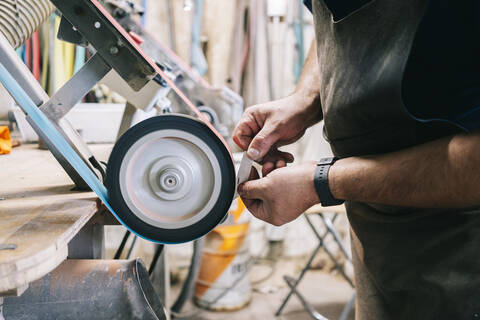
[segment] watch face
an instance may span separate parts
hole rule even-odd
[[[328,157],[324,158],[321,158],[318,163],[317,165],[330,165],[334,163],[336,159],[335,157]]]

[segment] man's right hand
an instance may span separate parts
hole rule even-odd
[[[235,130],[234,129],[233,139],[238,146],[243,150],[247,150],[249,158],[263,164],[262,173],[265,176],[273,170],[277,168],[285,167],[287,163],[294,161],[293,157],[290,153],[279,151],[279,147],[293,143],[303,136],[307,128],[317,122],[321,116],[321,110],[314,105],[309,104],[300,94],[294,94],[285,98],[279,100],[257,105],[247,108]]]

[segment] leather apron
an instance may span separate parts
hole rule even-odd
[[[384,153],[414,146],[458,132],[451,124],[436,122],[422,123],[414,120],[407,111],[402,100],[402,81],[416,32],[429,4],[429,0],[373,0],[339,20],[334,21],[332,12],[322,0],[313,0],[313,10],[315,22],[320,73],[320,94],[325,123],[324,134],[336,156],[345,157]],[[347,202],[346,207],[351,227],[352,249],[357,293],[356,320],[395,319],[480,319],[480,259],[478,255],[480,247],[480,213],[479,209],[424,209],[386,206],[363,203]]]

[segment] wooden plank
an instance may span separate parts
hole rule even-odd
[[[53,270],[67,258],[68,249],[67,245],[63,248],[59,248],[55,253],[48,256],[41,260],[39,264],[34,267],[20,271],[11,273],[4,277],[0,277],[0,296],[16,296],[21,295],[32,281],[38,280]],[[17,288],[23,289],[19,294],[15,292]]]
[[[82,200],[74,199],[53,198],[49,197],[44,200],[38,200],[26,199],[20,208],[15,201],[5,201],[8,205],[1,205],[0,220],[3,224],[0,228],[0,243],[17,245],[16,250],[6,250],[0,251],[0,277],[5,276],[13,272],[19,271],[34,267],[48,257],[57,253],[60,247],[64,247],[97,211],[97,205],[94,197]],[[12,230],[4,230],[4,226],[12,226]],[[0,292],[2,287],[0,281]]]
[[[15,250],[0,250],[0,293],[10,291],[24,287],[30,282],[40,278],[54,269],[67,257],[67,249],[68,243],[99,209],[97,196],[92,192],[78,192],[72,191],[74,186],[70,179],[53,157],[50,152],[37,149],[35,145],[27,145],[16,149],[9,155],[0,157],[0,244],[13,244],[17,246]],[[102,155],[101,160],[105,159],[111,148],[110,146],[95,146],[95,150]]]

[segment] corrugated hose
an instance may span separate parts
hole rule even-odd
[[[0,31],[15,49],[21,46],[32,35],[51,13],[54,9],[54,7],[49,0],[0,0]]]

